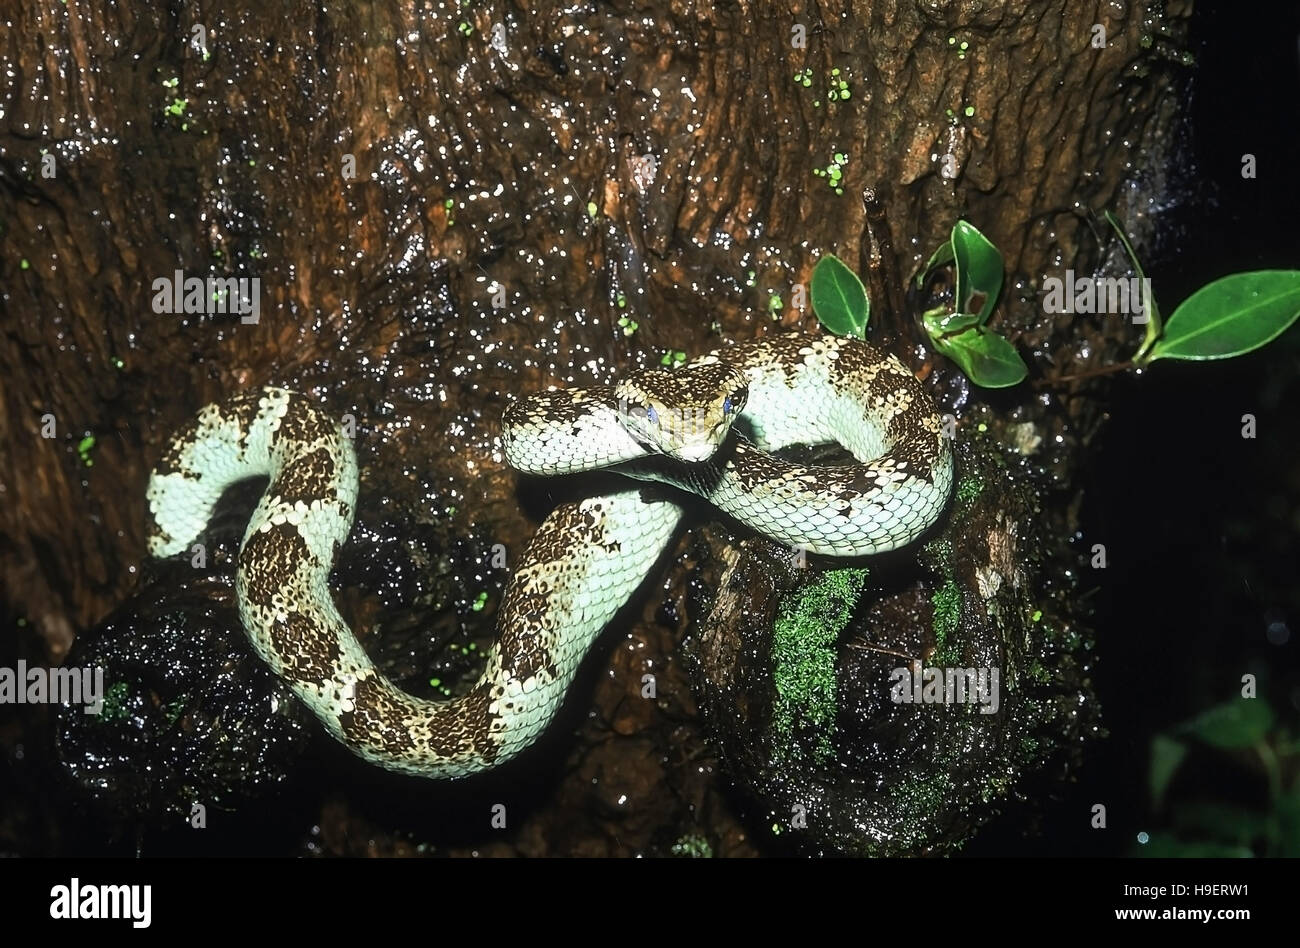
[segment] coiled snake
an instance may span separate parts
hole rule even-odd
[[[271,478],[249,521],[238,559],[236,589],[242,622],[255,649],[337,739],[367,760],[400,773],[454,778],[496,766],[531,744],[552,718],[593,640],[649,573],[672,537],[683,511],[678,503],[635,487],[561,505],[544,520],[508,582],[499,611],[499,634],[478,684],[466,695],[442,702],[420,699],[401,691],[376,670],[335,608],[326,580],[352,523],[359,481],[354,448],[337,423],[294,392],[269,386],[204,408],[171,442],[149,480],[150,553],[158,558],[182,552],[200,534],[226,486],[248,477]],[[548,475],[610,466],[634,479],[662,481],[699,494],[738,521],[780,542],[822,554],[855,556],[892,550],[915,539],[939,517],[952,486],[953,464],[934,403],[922,385],[898,360],[860,340],[794,333],[719,349],[676,370],[644,370],[611,387],[546,392],[517,400],[505,413],[502,434],[507,460],[520,471]],[[841,466],[800,466],[765,453],[794,443],[840,442],[860,463]]]

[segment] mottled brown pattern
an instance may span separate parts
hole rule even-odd
[[[253,605],[264,609],[271,608],[275,594],[291,583],[297,571],[311,559],[305,540],[293,524],[284,523],[253,533],[239,553],[239,570],[245,581],[247,599]]]
[[[530,558],[533,562],[551,562],[568,560],[575,552],[574,545],[581,538],[586,542],[585,531],[591,531],[590,542],[603,543],[605,539],[604,531],[600,529],[592,512],[583,510],[579,502],[570,502],[557,507],[539,528],[529,546]]]
[[[163,477],[179,473],[190,474],[181,467],[181,458],[186,446],[193,438],[196,430],[195,422],[191,422],[178,432],[173,441],[169,443],[153,468],[153,477]]]
[[[905,391],[910,395],[910,403],[889,421],[886,428],[886,435],[892,447],[888,454],[897,461],[900,468],[925,483],[932,483],[932,467],[938,458],[941,448],[937,435],[931,437],[923,425],[923,420],[937,412],[933,400],[920,381],[891,357],[865,342],[857,340],[840,340],[837,346],[837,358],[830,362],[829,380],[835,385],[852,388],[863,387],[871,402],[878,398],[888,399],[894,392]]]
[[[794,377],[796,368],[803,360],[800,350],[807,345],[810,337],[802,334],[769,336],[731,347],[723,347],[709,354],[724,362],[743,368],[763,368],[766,374],[780,373],[788,384]]]
[[[375,672],[356,683],[352,710],[339,713],[339,723],[344,736],[353,744],[395,756],[409,754],[411,742],[409,730],[404,724],[405,715],[401,713],[390,685]]]
[[[901,468],[914,477],[928,484],[933,483],[932,468],[939,456],[941,448],[940,435],[928,433],[923,426],[924,419],[936,411],[929,396],[915,398],[909,406],[892,419],[887,428],[887,435],[895,445],[891,453]]]
[[[734,390],[746,388],[744,380],[734,368],[722,363],[691,364],[673,371],[655,369],[638,372],[629,376],[628,380],[652,398],[664,404],[679,405],[701,400],[711,401]]]
[[[371,674],[356,684],[352,709],[339,714],[339,724],[345,738],[354,745],[387,755],[414,759],[417,749],[411,746],[411,725],[418,723],[409,716],[417,713],[413,707],[406,707],[406,699],[379,676]],[[443,759],[462,759],[471,755],[481,757],[488,765],[496,759],[500,749],[491,736],[496,717],[491,710],[491,687],[481,682],[475,689],[456,702],[458,712],[454,715],[440,713],[442,709],[434,710],[433,720],[428,722],[427,753]]]
[[[843,339],[834,348],[838,356],[833,360],[829,377],[832,383],[843,385],[851,384],[854,378],[868,377],[878,374],[881,366],[892,362],[891,357],[866,341]]]
[[[511,581],[506,589],[501,607],[501,614],[512,618],[502,625],[499,648],[503,670],[524,682],[542,670],[553,677],[557,674],[554,656],[545,643],[556,630],[545,629],[545,618],[551,610],[549,599],[552,590],[541,581],[528,584]]]
[[[250,430],[263,409],[261,402],[265,390],[256,389],[252,391],[239,393],[230,398],[222,408],[222,415],[234,418],[238,425],[240,433],[239,449],[242,454],[246,449],[246,441]]]
[[[193,478],[194,474],[183,462],[183,456],[196,437],[199,428],[208,411],[206,409],[196,417],[187,422],[177,433],[168,444],[153,470],[153,476],[158,477],[180,474]]]
[[[297,397],[290,400],[286,411],[280,422],[278,437],[286,438],[305,445],[323,441],[338,433],[339,426],[320,412],[316,410],[301,397]]]
[[[300,501],[309,506],[315,501],[328,499],[332,494],[336,467],[331,450],[334,446],[327,447],[323,446],[292,461],[284,467],[269,488],[271,495],[278,495],[283,503],[292,505]]]
[[[272,645],[279,656],[287,676],[312,683],[322,683],[333,677],[340,655],[336,633],[311,617],[296,611],[272,624],[267,631]]]
[[[570,389],[551,392],[538,393],[514,401],[507,408],[503,416],[503,429],[508,430],[516,428],[524,431],[534,418],[540,416],[557,425],[572,424],[589,412],[589,405],[595,398],[602,397],[599,390]]]
[[[726,465],[732,470],[738,483],[747,491],[773,483],[789,469],[789,465],[757,449],[747,442],[738,441],[733,458]]]
[[[497,716],[491,712],[492,690],[490,684],[482,682],[460,700],[461,710],[455,719],[457,727],[442,730],[431,726],[428,747],[431,752],[441,757],[462,757],[467,754],[476,754],[489,766],[495,761],[501,748],[493,738],[492,731]]]

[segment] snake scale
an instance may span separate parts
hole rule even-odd
[[[401,691],[374,667],[334,606],[327,577],[352,524],[358,488],[356,452],[339,424],[297,393],[269,386],[206,407],[171,441],[152,474],[147,495],[153,522],[147,546],[156,558],[181,553],[200,535],[225,488],[237,481],[262,475],[270,480],[252,515],[238,555],[236,587],[242,623],[254,648],[336,738],[363,758],[394,771],[436,778],[460,777],[498,765],[530,745],[553,718],[590,644],[656,565],[684,513],[671,491],[650,493],[630,482],[627,488],[560,505],[540,525],[509,580],[499,609],[497,638],[478,683],[464,696],[444,701],[423,700]],[[506,459],[517,469],[540,476],[611,467],[633,479],[660,481],[693,492],[749,527],[785,544],[822,554],[856,556],[892,550],[914,540],[939,518],[952,487],[953,461],[934,403],[925,388],[897,359],[858,339],[787,333],[727,347],[672,370],[641,370],[612,386],[542,392],[516,400],[505,412],[502,430]],[[836,466],[799,465],[769,454],[790,444],[840,442],[859,463]]]

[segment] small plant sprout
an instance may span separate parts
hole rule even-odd
[[[922,314],[922,324],[937,350],[958,364],[973,383],[988,388],[1001,388],[1016,385],[1028,375],[1028,369],[1013,345],[1004,338],[986,327],[1002,288],[1003,266],[1000,251],[972,225],[959,220],[952,229],[949,241],[936,250],[917,279],[918,290],[940,268],[951,265],[955,268],[956,310],[949,313],[946,306],[939,306]]]
[[[1208,360],[1236,357],[1273,341],[1300,319],[1300,270],[1260,270],[1227,275],[1200,288],[1180,304],[1165,321],[1153,295],[1146,293],[1144,335],[1131,361],[1052,380],[1064,382],[1146,366],[1157,359]],[[937,249],[916,279],[919,290],[938,269],[951,265],[955,270],[955,311],[941,305],[922,314],[922,324],[938,350],[956,362],[976,385],[993,388],[1015,385],[1026,377],[1028,370],[1012,344],[986,327],[1002,287],[1003,267],[1000,251],[971,224],[959,220],[952,229],[950,240]],[[1126,234],[1109,210],[1103,216],[1117,234],[1143,286],[1149,283]]]
[[[488,595],[486,591],[482,591],[477,596],[471,605],[471,609],[477,612],[483,610],[488,600]]]
[[[812,86],[812,71],[810,67],[806,67],[794,74],[794,82],[806,88]]]
[[[669,350],[661,357],[660,364],[666,367],[675,367],[683,364],[686,360],[686,352],[679,350]]]
[[[844,194],[842,185],[843,169],[847,162],[847,155],[838,152],[833,155],[831,162],[824,168],[817,168],[813,170],[813,175],[827,179],[828,186],[838,195]]]
[[[1227,275],[1198,289],[1175,309],[1167,321],[1163,321],[1153,296],[1146,301],[1149,316],[1143,339],[1130,365],[1140,368],[1161,358],[1200,361],[1235,357],[1257,349],[1278,337],[1300,318],[1300,270],[1258,270]],[[1145,273],[1126,234],[1113,214],[1107,210],[1103,216],[1116,232],[1140,279],[1146,281]]]
[[[812,305],[819,322],[828,330],[836,335],[864,338],[870,311],[869,301],[863,284],[853,271],[833,254],[825,254],[813,270],[810,291]]]
[[[830,74],[830,79],[827,94],[828,100],[832,103],[851,99],[851,91],[847,80],[841,77],[841,69],[833,68]]]
[[[952,262],[957,272],[957,312],[951,313],[941,306],[922,315],[922,324],[940,352],[957,362],[973,382],[984,387],[1003,387],[1016,384],[1027,375],[1027,368],[1010,342],[983,327],[992,312],[1002,284],[1002,263],[1000,253],[974,227],[961,221],[954,227],[952,239],[934,254],[917,283],[922,286],[933,271]],[[839,258],[827,253],[814,269],[811,284],[811,303],[819,321],[829,332],[863,339],[870,312],[870,303],[860,279]]]
[[[96,443],[96,438],[89,434],[82,438],[77,447],[78,454],[83,464],[87,467],[93,466],[93,460],[90,455]]]
[[[639,329],[639,323],[626,316],[618,318],[618,325],[622,330],[624,337],[630,337]]]

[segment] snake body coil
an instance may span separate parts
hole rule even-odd
[[[338,739],[366,760],[396,771],[431,777],[458,777],[496,766],[531,744],[554,716],[589,645],[650,572],[677,528],[683,508],[670,500],[648,498],[636,487],[561,505],[546,518],[517,563],[499,610],[499,635],[479,682],[468,694],[445,702],[420,699],[403,692],[376,670],[336,610],[326,580],[354,517],[358,475],[354,449],[338,424],[292,391],[266,387],[205,408],[170,444],[149,481],[152,556],[180,553],[201,533],[225,487],[246,477],[269,476],[270,482],[253,512],[240,550],[236,586],[242,622],[256,651]],[[541,393],[515,402],[506,412],[502,436],[507,458],[518,470],[545,475],[612,466],[632,478],[666,482],[700,495],[738,520],[775,540],[819,553],[852,556],[888,551],[913,541],[939,518],[951,488],[954,465],[932,399],[899,361],[859,340],[800,334],[766,338],[714,352],[674,371],[641,371],[615,386]],[[797,465],[765,453],[793,444],[839,441],[860,463],[840,466]]]

